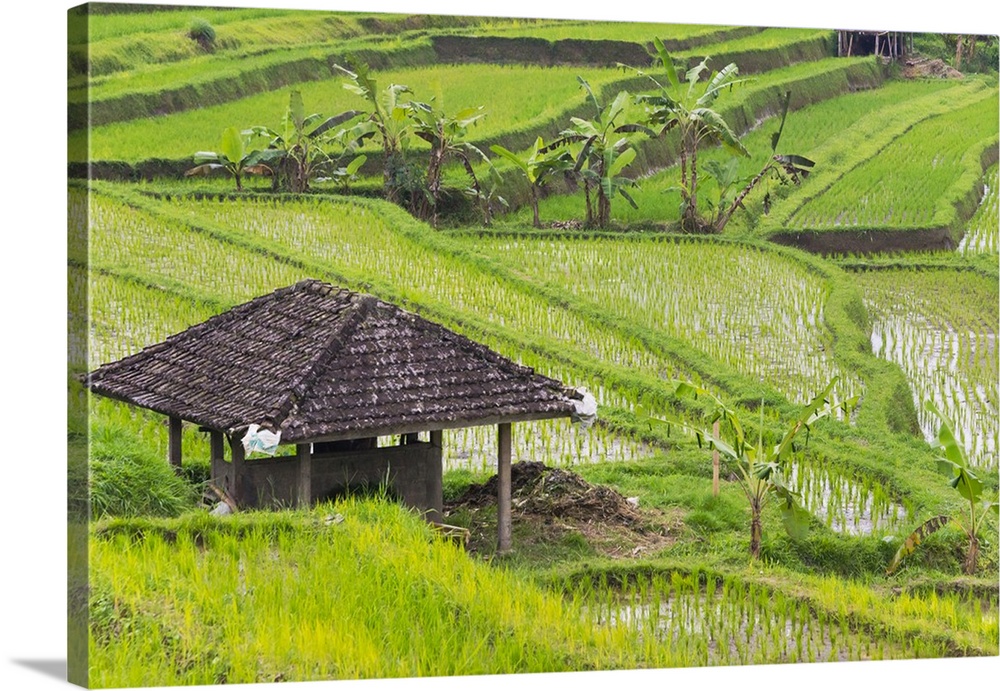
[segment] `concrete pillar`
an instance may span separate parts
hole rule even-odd
[[[307,443],[296,445],[296,453],[299,465],[298,488],[298,504],[299,508],[306,509],[310,507],[312,499],[312,478],[311,445]]]
[[[497,509],[498,523],[498,553],[503,553],[511,550],[511,504],[512,500],[511,479],[511,423],[499,423],[498,428],[498,501]]]
[[[179,471],[182,465],[182,422],[180,418],[173,416],[169,416],[168,461],[175,471]]]

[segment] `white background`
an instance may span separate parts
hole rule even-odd
[[[73,3],[18,0],[6,6],[0,49],[2,53],[2,197],[3,286],[2,337],[3,448],[0,454],[0,480],[3,489],[0,570],[0,689],[46,689],[62,687],[65,664],[65,314],[65,39],[66,11]],[[163,4],[222,5],[479,15],[896,30],[998,34],[998,13],[996,0],[957,0],[933,5],[847,0],[825,3],[797,2],[788,10],[789,3],[720,1],[688,4],[658,2],[650,4],[557,0],[485,0],[472,4],[448,0],[298,0],[187,2],[161,0]],[[892,687],[927,689],[956,686],[993,688],[1000,675],[1000,657],[961,660],[805,665],[453,679],[311,683],[308,688],[365,690],[500,688],[540,689],[566,685],[644,689],[728,687],[750,689],[797,683],[820,689]],[[261,684],[241,688],[275,688]]]

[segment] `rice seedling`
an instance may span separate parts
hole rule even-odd
[[[878,88],[845,93],[790,112],[782,136],[782,148],[799,152],[811,157],[816,149],[829,140],[834,140],[866,115],[909,100],[943,91],[952,87],[945,80],[935,81],[906,81],[888,82]],[[641,179],[641,189],[633,193],[639,209],[621,208],[616,215],[623,221],[632,222],[650,221],[659,222],[675,220],[678,216],[679,194],[666,191],[676,186],[677,172],[673,167]],[[741,139],[752,156],[747,159],[739,159],[739,172],[749,175],[761,169],[770,157],[770,138],[776,128],[770,116],[755,123],[754,129]],[[799,77],[804,69],[817,70],[828,61],[817,61],[765,73],[743,88],[748,91],[767,86],[782,73]],[[699,155],[704,162],[715,161],[724,162],[729,155],[722,150],[706,150]],[[777,187],[773,186],[760,191],[776,193]],[[762,193],[755,193],[751,198],[759,199]],[[799,97],[792,85],[793,98]],[[735,91],[732,96],[739,99],[739,94]]]
[[[410,86],[415,100],[427,101],[433,98],[438,105],[450,109],[484,106],[487,116],[470,135],[477,141],[494,140],[505,132],[550,127],[554,135],[566,111],[582,107],[585,95],[579,88],[576,76],[583,75],[597,88],[622,78],[620,71],[610,68],[510,66],[477,64],[473,65],[450,65],[382,71],[373,74],[380,85],[395,83]],[[91,128],[89,159],[135,161],[154,158],[188,159],[195,150],[210,149],[226,127],[234,125],[241,129],[279,121],[288,103],[288,91],[283,89],[253,95],[237,101],[167,115],[120,122]],[[322,103],[324,112],[331,113],[363,107],[361,99],[343,88],[344,79],[338,76],[324,81],[305,82],[295,85],[306,103]],[[85,133],[73,133],[70,139],[83,137]]]
[[[1000,320],[996,282],[971,273],[963,271],[900,269],[858,273],[856,277],[873,320],[871,340],[873,353],[901,366],[910,380],[922,430],[928,441],[936,438],[938,420],[924,409],[923,401],[929,399],[954,422],[959,443],[967,449],[972,465],[988,469],[997,468],[1000,398],[998,379],[996,337]]]
[[[882,484],[873,480],[869,477],[849,474],[822,458],[812,457],[808,461],[793,464],[788,475],[788,487],[800,495],[804,508],[815,516],[829,528],[834,531],[853,535],[886,534],[905,526],[912,513],[906,501],[898,501],[890,495]]]
[[[733,33],[758,33],[761,29],[748,30],[744,28],[709,25],[621,22],[578,21],[570,20],[540,22],[536,20],[523,20],[519,23],[515,22],[493,26],[489,22],[482,27],[487,34],[507,37],[520,36],[553,40],[569,39],[594,41],[605,40],[636,41],[638,37],[646,37],[661,36],[664,40],[685,41],[704,38],[713,39]]]
[[[834,228],[830,223],[837,219],[803,213],[802,208],[810,203],[821,204],[826,191],[838,183],[844,175],[852,174],[868,165],[879,165],[881,152],[908,133],[917,124],[929,119],[978,105],[985,108],[993,95],[991,87],[982,79],[968,79],[943,90],[925,94],[870,113],[855,121],[852,127],[806,152],[807,157],[817,162],[814,173],[798,187],[772,207],[770,214],[759,222],[758,232],[765,235],[798,228],[803,224],[818,230]],[[974,148],[976,159],[987,144],[981,136],[977,141],[968,140],[964,150],[970,154]],[[973,169],[971,158],[960,166],[966,175]],[[949,198],[964,195],[969,189],[947,191]],[[953,219],[942,217],[942,225],[950,226]],[[943,214],[949,213],[946,205],[937,209]],[[936,191],[933,198],[944,198],[943,193]],[[928,165],[934,160],[932,155],[923,161]],[[794,225],[790,220],[793,216],[798,219]],[[974,127],[982,127],[983,123],[975,123]],[[912,227],[911,218],[905,227]],[[954,132],[947,137],[954,138]]]
[[[105,40],[151,33],[184,31],[188,27],[193,17],[203,18],[215,25],[272,17],[304,15],[308,17],[310,13],[278,9],[254,8],[209,8],[185,8],[137,13],[90,13],[88,24],[84,26],[74,23],[70,23],[69,45],[79,45],[87,42],[94,44]]]
[[[704,589],[697,574],[681,575],[674,571],[670,575],[658,574],[610,593],[605,586],[581,586],[582,595],[578,595],[598,622],[606,625],[627,627],[643,640],[644,645],[670,646],[689,665],[733,665],[877,659],[907,659],[942,656],[947,650],[942,641],[922,639],[897,621],[908,616],[895,617],[898,628],[890,630],[874,643],[865,629],[855,630],[848,615],[854,610],[854,603],[845,608],[842,602],[828,610],[825,595],[815,598],[811,587],[806,597],[790,595],[782,591],[734,576],[707,575]],[[872,589],[857,585],[851,594],[871,600]],[[834,583],[842,584],[841,579],[832,579],[818,586],[826,590]],[[893,618],[883,603],[877,617]]]
[[[211,219],[214,224],[262,240],[265,246],[317,254],[315,266],[331,266],[398,284],[415,300],[439,300],[473,313],[487,311],[507,329],[529,333],[546,333],[561,343],[588,351],[590,355],[661,376],[672,376],[677,370],[669,361],[588,323],[458,261],[431,252],[394,233],[381,219],[364,209],[346,203],[338,209],[308,201],[303,203],[175,202],[187,217]],[[92,266],[113,275],[95,274],[92,279],[92,364],[124,357],[204,319],[219,310],[310,276],[306,267],[226,243],[217,236],[128,207],[105,196],[95,194],[92,217]],[[615,438],[602,428],[580,430],[564,422],[520,424],[515,447],[516,458],[563,463],[627,458],[645,453],[640,444]],[[479,339],[540,372],[594,392],[604,404],[627,407],[633,404],[578,372],[530,353],[511,350],[509,343]],[[488,428],[449,431],[447,467],[480,467],[495,460],[495,439]],[[189,292],[190,300],[142,284]]]
[[[1000,185],[1000,168],[995,164],[986,173],[983,177],[983,191],[976,212],[967,224],[966,231],[959,245],[958,250],[962,255],[985,254],[997,254],[1000,249],[998,245],[998,235],[1000,227],[1000,197],[997,190]]]
[[[859,227],[864,228],[897,227],[928,227],[941,222],[940,199],[951,209],[951,188],[972,165],[978,168],[981,153],[990,138],[996,139],[997,99],[987,94],[976,102],[924,120],[886,147],[867,162],[845,174],[822,194],[800,207],[789,219],[789,225],[798,228]]]
[[[763,378],[794,402],[802,403],[839,373],[830,353],[831,342],[823,324],[823,305],[826,289],[821,279],[788,259],[749,247],[677,240],[660,241],[650,240],[625,241],[602,238],[570,240],[546,240],[491,238],[476,245],[544,282],[552,282],[574,294],[584,296],[602,307],[686,341],[748,376]],[[861,382],[853,378],[837,390],[845,398],[861,390]],[[707,266],[726,267],[726,271],[706,271]]]

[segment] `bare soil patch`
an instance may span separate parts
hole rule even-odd
[[[539,462],[518,462],[511,466],[512,504],[512,518],[514,530],[535,544],[560,541],[570,533],[578,534],[599,553],[613,557],[637,557],[662,548],[674,542],[682,526],[679,516],[667,514],[654,509],[640,509],[637,504],[610,487],[590,484],[572,471],[547,466]],[[483,483],[470,486],[462,496],[445,506],[445,517],[457,512],[467,512],[471,518],[469,550],[475,552],[490,552],[495,548],[496,532],[497,475]]]

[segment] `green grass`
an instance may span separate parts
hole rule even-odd
[[[800,217],[801,210],[811,203],[821,204],[826,193],[854,170],[860,170],[872,160],[879,161],[882,152],[904,138],[911,129],[926,120],[958,111],[967,107],[988,109],[991,102],[995,105],[994,88],[985,80],[969,78],[948,89],[909,99],[897,105],[872,112],[856,121],[850,129],[812,149],[810,157],[818,163],[813,173],[774,207],[769,216],[761,220],[756,231],[766,236],[799,228],[792,220]],[[934,223],[949,228],[956,220],[957,209],[953,206],[938,204],[934,210]],[[967,139],[965,151],[978,162],[986,143],[978,136]],[[948,192],[948,197],[965,196],[975,185],[970,180],[963,190]],[[981,170],[973,172],[971,159],[961,167],[975,179],[981,177]],[[982,123],[975,123],[976,128],[983,127]],[[836,229],[832,225],[821,230]]]
[[[108,686],[298,681],[314,679],[449,675],[834,660],[935,657],[955,653],[987,654],[996,637],[996,595],[979,598],[914,590],[886,597],[885,586],[828,576],[806,576],[771,566],[757,570],[672,565],[609,564],[587,557],[596,567],[552,580],[553,587],[541,587],[524,573],[474,560],[454,545],[434,538],[427,526],[414,515],[376,496],[317,506],[310,512],[252,513],[216,519],[198,513],[172,520],[136,519],[98,522],[91,530],[90,644],[91,685]]]
[[[133,521],[97,524],[91,536],[91,684],[97,687],[295,681],[329,679],[513,673],[661,665],[678,658],[668,650],[644,651],[624,628],[590,624],[580,603],[569,602],[515,574],[474,561],[453,544],[436,540],[418,517],[385,500],[369,499],[319,506],[309,513],[251,514],[216,520],[196,515],[174,522]],[[343,515],[342,523],[326,522],[325,516]]]
[[[585,96],[575,78],[584,75],[595,89],[622,77],[618,70],[590,68],[470,65],[456,65],[376,72],[374,76],[380,86],[396,83],[410,86],[413,100],[434,102],[450,113],[468,107],[485,106],[487,117],[469,133],[473,139],[483,141],[509,131],[549,127],[569,110],[581,108]],[[191,157],[196,150],[214,150],[223,129],[233,125],[245,129],[258,124],[277,128],[288,104],[289,89],[280,89],[233,102],[161,117],[141,119],[94,128],[90,135],[90,156],[92,160],[122,160],[132,162],[152,158],[182,159]],[[332,115],[346,110],[363,109],[367,106],[361,98],[343,88],[344,79],[296,84],[309,111]],[[70,138],[82,139],[83,133],[73,133]]]
[[[165,461],[165,456],[155,453],[126,427],[109,424],[98,418],[89,433],[89,493],[92,517],[177,516],[193,507],[196,497],[196,488],[173,470]]]
[[[952,187],[971,169],[974,180],[982,174],[980,156],[990,140],[996,146],[998,102],[994,94],[974,103],[922,121],[883,149],[878,155],[844,175],[820,196],[801,206],[788,220],[790,226],[805,229],[905,227],[913,228],[948,225],[941,220],[951,216],[953,199]]]

